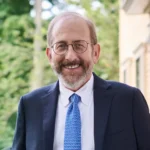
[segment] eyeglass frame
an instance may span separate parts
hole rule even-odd
[[[56,55],[61,55],[61,56],[66,54],[68,50],[69,46],[70,45],[71,45],[73,50],[78,54],[82,54],[83,53],[87,50],[88,46],[88,44],[95,45],[92,43],[88,43],[87,41],[83,40],[76,40],[78,41],[73,41],[75,42],[79,41],[83,41],[87,43],[87,47],[84,49],[86,50],[80,53],[76,52],[74,49],[73,42],[71,43],[73,44],[68,44],[64,42],[66,44],[67,48],[64,54],[60,54],[56,53],[54,49],[54,45],[58,43],[62,43],[60,42],[62,41],[54,43],[51,47]],[[63,44],[63,41],[62,42]]]

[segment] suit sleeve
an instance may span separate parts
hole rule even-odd
[[[135,132],[137,143],[138,150],[150,150],[150,118],[149,109],[147,105],[146,101],[144,97],[140,91],[141,90],[135,89],[134,90],[133,107],[133,121]]]
[[[16,127],[13,141],[12,150],[26,150],[25,145],[25,112],[23,102],[23,96],[20,100],[20,103],[19,103],[17,116]]]

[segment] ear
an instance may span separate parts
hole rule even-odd
[[[46,54],[50,63],[51,63],[52,56],[51,55],[51,49],[50,48],[46,48]]]
[[[93,53],[93,61],[95,65],[98,61],[100,56],[100,45],[99,44],[95,44],[94,46]]]

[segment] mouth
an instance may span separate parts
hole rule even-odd
[[[76,65],[65,65],[64,68],[69,69],[75,69],[79,67],[81,65],[78,64],[74,64]]]

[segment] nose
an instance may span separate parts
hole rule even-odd
[[[76,59],[77,57],[77,53],[73,50],[73,46],[74,45],[70,44],[68,45],[68,49],[65,55],[65,59],[72,61]]]

